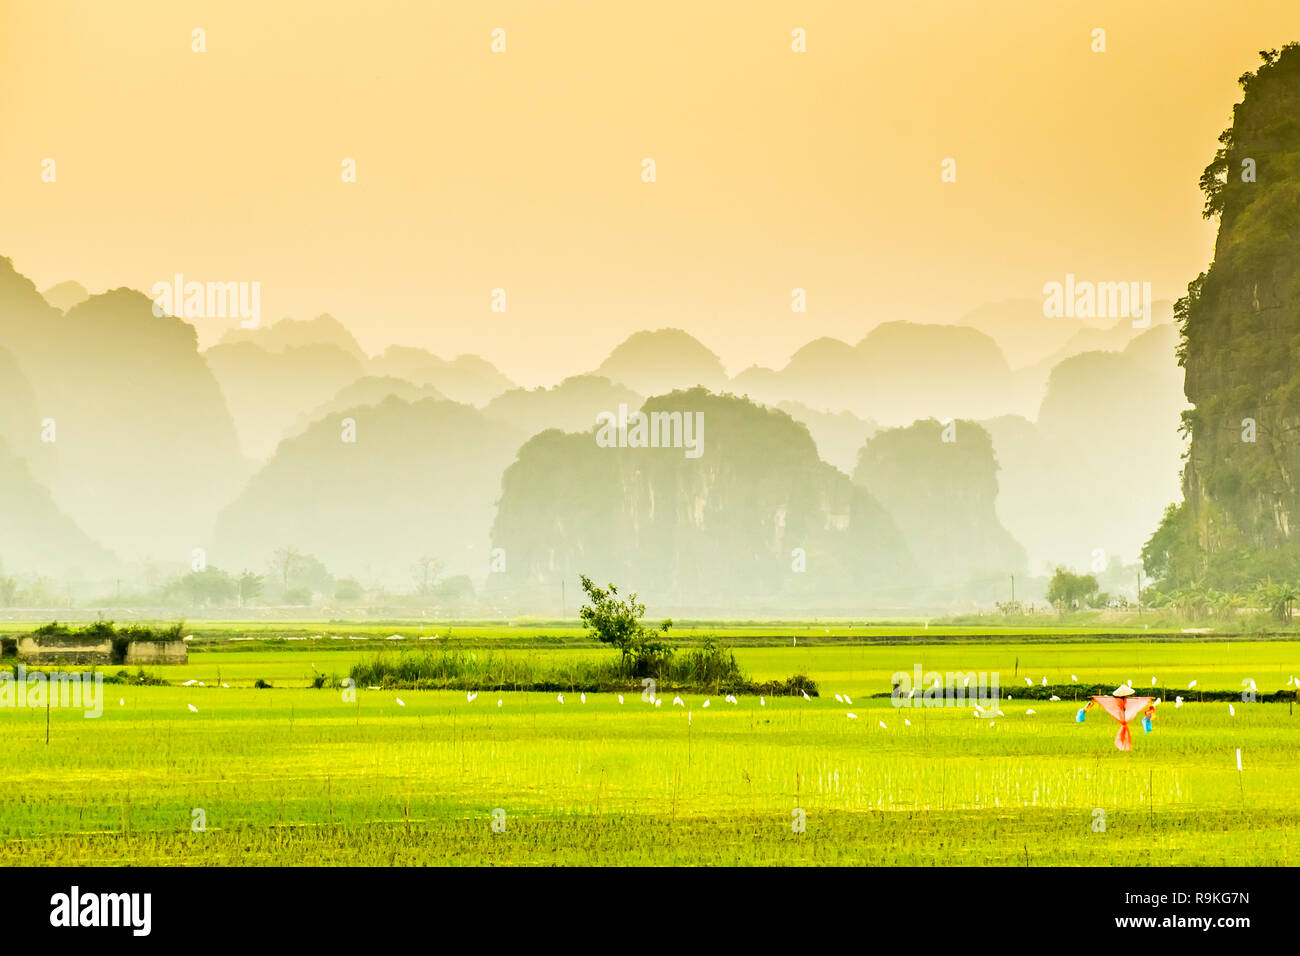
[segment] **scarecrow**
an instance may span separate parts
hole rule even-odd
[[[1131,734],[1129,728],[1129,721],[1141,714],[1144,732],[1150,733],[1155,709],[1155,699],[1148,697],[1134,697],[1133,688],[1124,684],[1108,696],[1093,696],[1090,703],[1076,713],[1076,722],[1084,722],[1086,711],[1095,705],[1099,705],[1117,721],[1122,725],[1115,739],[1115,746],[1122,751],[1131,751],[1133,747]]]

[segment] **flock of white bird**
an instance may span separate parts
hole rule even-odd
[[[972,714],[978,719],[989,719],[989,726],[993,726],[997,717],[1005,716],[1002,710],[991,707],[986,709],[976,705]],[[854,703],[848,694],[837,693],[833,696],[838,703],[850,706]],[[656,707],[662,706],[662,698],[655,696],[642,698]],[[1286,685],[1300,688],[1300,679],[1291,674]],[[206,686],[204,682],[193,679],[184,682],[181,686]],[[686,702],[678,695],[673,698],[672,705],[686,708]],[[467,703],[473,703],[480,694],[477,692],[466,692]],[[734,695],[728,694],[724,699],[728,703],[736,705],[740,702]],[[1175,708],[1181,708],[1185,702],[1183,696],[1175,696]],[[1131,694],[1134,682],[1130,679],[1123,684],[1120,689],[1126,688]],[[1246,677],[1251,692],[1256,690],[1255,680]],[[191,703],[187,703],[188,711],[198,714],[198,708]],[[857,714],[850,711],[845,714],[849,720],[858,720]],[[1026,708],[1024,716],[1034,716],[1037,712],[1032,708]],[[579,699],[582,704],[587,704],[586,692],[580,692]],[[1235,717],[1235,706],[1229,702],[1228,707],[1229,715]],[[1197,678],[1188,683],[1189,692],[1197,686]],[[563,693],[557,693],[557,700],[562,706],[565,702]],[[406,707],[405,702],[399,697],[394,699],[399,707]],[[623,705],[625,701],[624,695],[617,694],[618,704]],[[706,698],[702,704],[703,709],[710,707],[710,699]],[[1033,687],[1032,678],[1025,677],[1026,686]],[[495,705],[499,708],[503,707],[503,698],[498,698]],[[765,696],[759,696],[760,706],[766,706]],[[1042,676],[1040,686],[1047,686],[1047,677]],[[1157,677],[1151,676],[1151,686],[1157,686]],[[878,720],[879,727],[889,729],[883,720]],[[1061,701],[1060,696],[1052,695],[1049,701]],[[804,700],[812,701],[806,692],[801,691]],[[1071,674],[1071,680],[1075,683],[1079,682],[1077,675]],[[910,719],[903,718],[904,725],[911,727]],[[119,698],[119,706],[125,706],[125,698]],[[907,696],[914,697],[916,691],[914,687]],[[969,676],[962,686],[969,686]],[[222,683],[221,687],[229,689],[228,683]],[[1159,705],[1162,701],[1158,697],[1154,704]],[[1013,699],[1009,693],[1006,699]]]

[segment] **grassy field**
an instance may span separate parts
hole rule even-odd
[[[314,673],[345,675],[351,663],[376,651],[323,642],[308,649],[196,650],[187,666],[152,669],[174,686],[106,685],[104,716],[88,721],[79,711],[52,709],[46,744],[46,710],[0,709],[0,862],[11,864],[875,864],[1096,865],[1289,864],[1298,858],[1291,841],[1300,822],[1300,740],[1290,704],[1204,703],[1162,704],[1151,735],[1135,724],[1135,750],[1125,754],[1112,746],[1117,724],[1095,710],[1076,724],[1074,702],[1016,701],[1025,677],[1057,683],[1123,682],[1237,690],[1250,677],[1262,692],[1281,689],[1300,668],[1300,642],[1134,641],[1122,643],[874,644],[738,647],[737,657],[754,678],[778,678],[803,670],[821,684],[821,698],[742,699],[736,704],[698,694],[655,708],[634,695],[564,694],[482,693],[471,703],[463,692],[367,691],[346,702],[341,691],[306,687]],[[977,720],[969,707],[895,709],[886,697],[892,672],[997,670],[1004,698],[1001,717]],[[592,647],[557,647],[519,652],[548,658],[609,653]],[[252,689],[259,677],[275,688]]]

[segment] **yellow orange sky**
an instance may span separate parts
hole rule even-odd
[[[733,373],[751,363],[782,365],[793,349],[821,334],[857,341],[873,324],[895,318],[944,322],[990,300],[1040,297],[1043,283],[1072,272],[1086,279],[1152,281],[1156,298],[1175,298],[1210,259],[1214,225],[1201,220],[1197,179],[1241,95],[1235,78],[1258,64],[1257,50],[1300,39],[1300,5],[1293,0],[1124,0],[837,2],[355,2],[0,0],[0,251],[41,287],[74,278],[94,291],[125,284],[144,289],[178,271],[195,280],[260,280],[265,320],[332,312],[374,353],[393,342],[485,355],[518,381],[534,385],[591,368],[632,330],[670,325],[687,329],[720,354]],[[807,288],[809,312],[790,312],[790,289]],[[958,183],[940,183],[939,161],[957,159]],[[358,183],[340,182],[342,158],[357,159]],[[489,311],[492,288],[506,288],[508,312]],[[808,53],[791,53],[791,29],[806,29]],[[1090,52],[1090,30],[1107,30],[1107,53]],[[42,158],[57,160],[57,183],[40,182]],[[506,29],[507,53],[490,52],[492,28]],[[641,159],[657,160],[658,182],[641,182]],[[206,29],[207,53],[191,53],[192,28]]]

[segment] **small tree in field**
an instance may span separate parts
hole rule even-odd
[[[1099,591],[1099,584],[1094,575],[1076,574],[1058,566],[1051,578],[1047,593],[1048,602],[1067,610],[1086,603],[1090,596]]]
[[[621,651],[624,667],[631,661],[631,669],[636,676],[643,676],[649,673],[656,663],[671,656],[671,647],[658,635],[667,633],[671,627],[671,620],[664,620],[657,629],[648,628],[641,621],[645,613],[645,604],[639,604],[635,593],[625,600],[619,600],[617,587],[611,583],[606,590],[601,588],[583,574],[580,585],[592,603],[580,608],[580,618],[585,628],[593,632],[601,642],[613,645]]]

